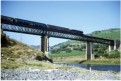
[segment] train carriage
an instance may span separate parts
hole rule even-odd
[[[70,34],[77,35],[83,35],[83,32],[78,30],[71,29],[70,32]]]
[[[17,18],[15,18],[15,24],[18,25],[22,26],[25,27],[23,26],[35,29],[43,29],[43,31],[46,27],[46,24],[35,22],[30,21],[26,20],[22,20]]]
[[[47,30],[50,31],[58,32],[63,33],[69,33],[70,31],[70,29],[58,26],[51,25],[47,24]]]
[[[9,17],[5,16],[1,16],[1,23],[9,24],[13,23],[14,19],[14,18]]]

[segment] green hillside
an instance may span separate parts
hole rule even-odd
[[[87,34],[87,35],[95,37],[103,38],[107,39],[120,40],[120,31],[121,29],[119,28],[111,28],[113,29],[109,29],[100,31],[95,31],[89,34]],[[59,47],[65,46],[68,45],[78,45],[83,43],[83,41],[67,40],[69,41],[67,41],[62,43],[52,46],[52,49]]]
[[[90,35],[91,36],[103,38],[109,39],[118,40],[120,39],[120,29],[118,28],[116,29],[111,29],[99,31],[92,32]]]

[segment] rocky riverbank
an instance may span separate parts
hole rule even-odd
[[[1,80],[120,80],[120,73],[113,72],[109,71],[99,71],[93,70],[91,71],[86,69],[80,68],[72,68],[64,70],[65,69],[61,70],[63,69],[53,69],[45,70],[26,68],[19,68],[17,69],[13,69],[15,70],[11,69],[1,70]]]

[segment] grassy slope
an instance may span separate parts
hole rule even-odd
[[[120,29],[111,29],[113,30],[109,29],[107,30],[103,30],[100,32],[96,32],[98,33],[94,32],[91,34],[91,35],[95,37],[105,38],[108,39],[119,40],[120,38]]]
[[[41,52],[34,49],[22,43],[8,37],[4,34],[2,32],[1,37],[1,68],[4,69],[9,69],[20,68],[24,68],[28,67],[35,68],[47,69],[50,68],[48,69],[53,68],[67,68],[59,65],[57,65],[47,62],[44,61],[50,61],[50,60],[46,55]]]

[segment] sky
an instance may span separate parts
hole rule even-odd
[[[119,28],[120,26],[120,2],[118,1],[2,1],[1,4],[1,14],[7,16],[24,19],[38,22],[42,23],[55,25],[78,30],[83,31],[84,34],[88,34],[94,31],[103,30],[111,28]],[[40,40],[41,36],[32,35],[26,34],[16,33],[8,32],[4,32],[11,38],[13,38],[26,44],[31,45],[40,45]],[[62,42],[67,41],[66,39],[54,38],[50,37],[49,42],[50,46],[52,46]]]

